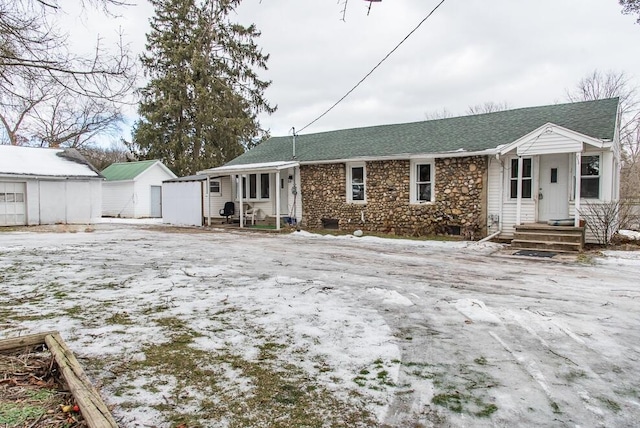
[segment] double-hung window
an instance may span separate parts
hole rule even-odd
[[[364,164],[354,164],[348,166],[347,191],[349,202],[366,202],[366,169]]]
[[[580,186],[581,190],[580,192],[581,198],[594,199],[599,199],[600,183],[600,156],[598,155],[581,156],[581,181]]]
[[[210,180],[209,185],[209,190],[210,194],[215,194],[220,195],[221,193],[221,185],[219,180]]]
[[[411,164],[411,203],[420,203],[433,202],[434,200],[433,181],[434,166],[432,162],[426,161],[413,161]]]
[[[532,199],[532,186],[533,182],[532,165],[532,158],[522,158],[522,175],[521,198],[526,199]],[[514,199],[517,198],[518,193],[518,179],[519,165],[518,158],[511,159],[510,178],[510,198]]]

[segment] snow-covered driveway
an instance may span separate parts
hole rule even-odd
[[[104,225],[91,233],[0,232],[0,337],[35,331],[59,330],[99,387],[123,427],[224,426],[234,427],[319,426],[533,426],[632,427],[640,418],[640,253],[607,253],[604,257],[563,262],[506,257],[495,252],[500,246],[388,239],[320,236],[300,232],[282,235]]]

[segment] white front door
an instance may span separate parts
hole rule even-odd
[[[569,154],[555,154],[551,155],[541,155],[539,165],[538,217],[538,221],[547,221],[553,219],[565,219],[569,217],[569,163],[570,159]]]
[[[280,214],[284,216],[289,216],[288,199],[288,177],[286,169],[285,171],[281,171],[280,176],[279,190],[280,194]]]

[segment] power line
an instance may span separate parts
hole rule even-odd
[[[343,96],[329,108],[319,116],[299,130],[298,132],[301,132],[319,120],[327,114],[346,98],[357,88],[388,58],[416,31],[418,30],[420,26],[430,18],[433,14],[446,0],[441,0],[428,14],[425,18],[398,43],[392,50],[369,71],[360,81]]]

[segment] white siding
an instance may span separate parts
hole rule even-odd
[[[98,222],[101,216],[101,206],[102,180],[27,180],[27,225],[66,223],[85,224]]]
[[[203,186],[206,186],[206,181],[194,181],[192,182],[178,182],[164,183],[162,188],[163,210],[163,223],[182,225],[202,226],[203,216],[203,202],[202,197],[203,193]]]
[[[225,177],[221,177],[214,179],[220,181],[220,194],[212,194],[210,198],[210,206],[207,206],[208,189],[206,189],[203,195],[203,205],[205,208],[205,217],[209,216],[209,210],[210,208],[212,218],[221,218],[219,212],[224,208],[224,204],[229,201],[235,201],[235,194],[231,184],[231,179],[230,175]],[[203,185],[206,187],[206,180]],[[236,203],[236,213],[238,208]]]
[[[501,208],[501,191],[502,185],[501,178],[501,169],[502,169],[500,161],[493,157],[489,157],[489,163],[487,177],[487,214],[488,218],[487,220],[488,234],[496,233],[499,229],[499,224],[492,221],[491,218],[498,219],[500,222],[504,220],[500,218]]]
[[[530,142],[523,142],[517,149],[517,154],[523,156],[530,156],[542,154],[567,153],[581,151],[582,149],[582,142],[557,134],[552,132],[553,133],[543,133],[536,139]]]
[[[134,218],[145,218],[151,216],[151,186],[162,186],[163,181],[175,178],[173,174],[168,173],[159,163],[156,163],[135,178],[133,190],[135,196],[134,201]]]
[[[163,181],[176,178],[174,174],[168,172],[157,162],[135,178],[135,180],[125,181],[106,181],[103,183],[102,216],[133,218],[145,218],[151,216],[151,186],[162,186]]]
[[[120,217],[131,218],[135,217],[135,208],[137,200],[134,190],[134,181],[111,181],[113,182],[104,181],[102,191],[102,215],[110,217]]]

